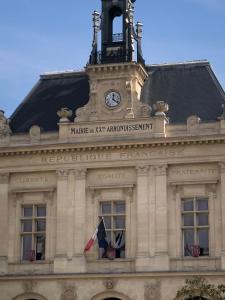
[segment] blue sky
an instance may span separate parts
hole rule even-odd
[[[101,0],[37,0],[0,0],[0,108],[5,110],[7,116],[9,117],[39,79],[39,75],[45,72],[72,69],[81,69],[86,65],[91,48],[92,34],[92,13],[94,9],[100,10]],[[225,89],[225,0],[137,0],[135,6],[135,15],[136,21],[141,20],[144,24],[143,50],[145,59],[148,64],[197,60],[205,59],[209,60],[221,84]]]

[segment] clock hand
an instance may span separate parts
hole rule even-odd
[[[119,102],[120,101],[115,99],[115,95],[113,93],[112,97],[112,101],[118,104]]]

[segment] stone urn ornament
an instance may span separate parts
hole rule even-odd
[[[68,107],[64,107],[62,108],[61,109],[61,110],[57,112],[57,116],[58,115],[60,119],[59,122],[62,123],[71,121],[69,119],[72,115],[72,111],[67,108]]]
[[[6,118],[4,114],[5,112],[2,110],[0,110],[0,137],[4,137],[9,135],[11,134],[11,130],[9,126],[9,124],[10,120]]]
[[[166,102],[162,101],[157,101],[153,106],[153,107],[155,111],[155,116],[161,116],[165,117],[166,116],[166,112],[169,110],[169,106]]]

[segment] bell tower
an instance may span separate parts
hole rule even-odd
[[[141,47],[142,31],[142,25],[139,21],[134,29],[134,6],[135,0],[101,0],[102,6],[102,10],[101,14],[95,11],[93,14],[93,35],[92,50],[89,63],[86,67],[86,74],[88,75],[90,87],[89,101],[84,107],[80,108],[76,111],[76,115],[75,122],[87,122],[112,121],[116,122],[121,121],[140,118],[149,118],[151,109],[147,104],[143,104],[140,100],[141,91],[145,80],[148,76],[142,55]],[[97,37],[101,32],[101,38]],[[98,40],[101,44],[99,48]],[[135,52],[137,55],[135,60]]]
[[[114,63],[130,62],[134,61],[135,40],[137,44],[137,62],[144,64],[141,47],[142,31],[142,25],[139,21],[136,25],[136,31],[134,27],[134,4],[136,0],[102,0],[102,10],[101,15],[95,11],[93,15],[93,24],[94,34],[92,47],[92,51],[90,59],[90,64],[94,64],[99,63],[103,64]],[[101,51],[98,50],[98,32],[101,31]],[[118,23],[120,24],[119,28],[115,25]]]

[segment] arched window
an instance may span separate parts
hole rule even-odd
[[[118,34],[122,33],[123,25],[123,20],[122,15],[120,16],[115,16],[113,20],[113,34]]]
[[[109,26],[110,26],[109,34],[113,35],[112,36],[112,42],[121,42],[123,39],[123,15],[122,10],[118,7],[114,7],[109,11],[111,21]]]

